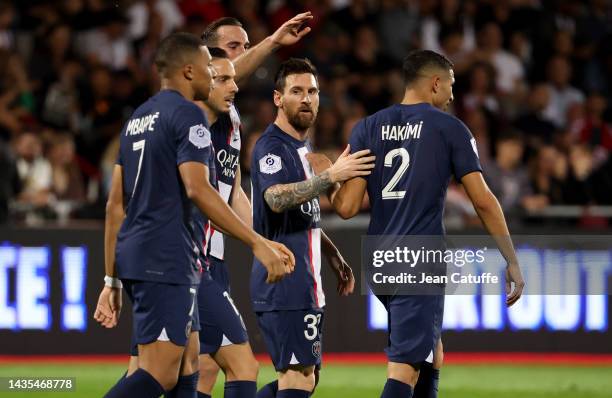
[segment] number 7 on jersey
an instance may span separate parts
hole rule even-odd
[[[133,189],[132,195],[133,197],[136,188],[141,168],[142,165],[143,155],[144,157],[145,140],[141,140],[133,143],[133,151],[140,151],[140,155],[138,163],[138,167]]]

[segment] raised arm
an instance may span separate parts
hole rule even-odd
[[[179,170],[187,195],[202,212],[215,224],[231,235],[242,241],[252,248],[254,254],[268,270],[268,282],[274,282],[280,280],[293,268],[295,261],[292,253],[284,246],[265,239],[244,223],[229,206],[209,182],[208,177],[208,167],[202,163],[190,161],[179,164]],[[290,265],[285,268],[284,257],[288,258]]]
[[[238,57],[233,61],[236,73],[235,81],[239,85],[244,82],[269,55],[281,46],[286,46],[295,44],[303,37],[310,32],[311,28],[307,26],[300,30],[304,23],[313,18],[312,12],[305,12],[297,15],[291,19],[287,21],[272,34],[250,49]]]
[[[472,172],[462,177],[461,181],[479,217],[487,230],[495,240],[499,248],[501,253],[507,262],[506,281],[506,291],[507,297],[506,302],[509,307],[516,302],[520,297],[525,284],[521,273],[516,255],[503,212],[498,201],[488,187],[481,173],[479,172]],[[515,282],[515,287],[512,292],[510,282]]]

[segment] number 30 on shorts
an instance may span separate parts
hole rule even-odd
[[[307,340],[313,340],[317,337],[318,333],[318,327],[320,323],[321,319],[321,314],[308,314],[304,316],[304,321],[306,324],[306,329],[304,330],[304,334]]]

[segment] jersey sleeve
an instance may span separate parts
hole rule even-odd
[[[450,150],[451,163],[454,175],[457,181],[460,181],[462,177],[472,172],[477,171],[482,172],[482,168],[480,163],[475,139],[468,128],[460,120],[453,118],[443,130],[446,136],[446,140],[449,144]]]
[[[211,135],[205,115],[195,104],[187,104],[178,108],[175,112],[172,121],[176,135],[177,149],[177,165],[191,161],[199,162],[211,167],[210,161],[212,150],[212,144]]]
[[[274,185],[281,184],[285,184],[290,182],[290,176],[288,167],[290,163],[289,155],[287,150],[281,142],[271,142],[269,143],[264,143],[255,151],[252,160],[251,168],[253,177],[257,179],[261,191],[259,194],[263,195],[268,188]]]
[[[366,138],[367,137],[366,133],[366,129],[365,118],[356,123],[352,130],[351,135],[349,139],[349,143],[351,148],[350,152],[353,153],[360,151],[364,149],[369,149]]]

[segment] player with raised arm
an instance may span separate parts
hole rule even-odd
[[[287,21],[270,36],[251,49],[247,33],[236,18],[224,17],[210,23],[202,35],[202,40],[211,50],[213,57],[213,65],[218,74],[215,78],[216,83],[207,102],[196,102],[206,113],[211,123],[211,134],[216,154],[217,180],[219,192],[246,224],[252,225],[252,212],[249,200],[241,185],[240,154],[241,147],[240,116],[233,102],[238,89],[236,84],[239,79],[244,82],[260,63],[279,46],[293,45],[311,30],[303,25],[313,17],[310,13],[302,13]],[[223,233],[212,227],[208,244],[208,266],[202,280],[198,296],[201,322],[203,331],[200,335],[200,376],[198,384],[198,398],[210,397],[221,366],[225,375],[225,396],[251,397],[255,395],[258,370],[259,365],[252,352],[246,331],[238,310],[231,301],[228,268],[224,260],[225,237]],[[231,310],[227,310],[228,303],[232,305]],[[236,68],[231,61],[236,62]]]
[[[287,21],[270,36],[251,49],[247,34],[238,20],[231,17],[224,17],[210,23],[202,35],[203,44],[211,48],[218,47],[226,51],[228,59],[239,57],[236,74],[230,66],[233,76],[230,80],[227,60],[218,62],[225,67],[225,74],[216,79],[226,90],[213,90],[210,107],[202,101],[194,102],[217,121],[212,121],[211,132],[215,156],[217,188],[224,199],[247,225],[252,226],[251,205],[242,187],[239,160],[241,143],[239,114],[234,106],[220,105],[228,100],[224,97],[215,99],[224,93],[232,98],[235,94],[226,91],[239,79],[245,80],[266,57],[280,46],[294,44],[311,30],[303,25],[313,17],[309,12],[298,15]],[[198,295],[200,320],[206,332],[200,334],[200,348],[198,392],[200,397],[210,396],[220,369],[219,361],[226,376],[226,396],[251,397],[256,389],[255,383],[258,371],[258,364],[251,350],[241,317],[230,296],[228,269],[224,261],[224,234],[217,229],[206,226],[206,240],[207,250],[202,260],[206,265]],[[131,374],[138,368],[138,352],[136,344],[132,344],[130,361],[126,376]],[[209,113],[214,108],[219,109],[224,107],[217,118]],[[213,288],[211,279],[218,283]],[[210,356],[216,352],[215,359]],[[237,346],[231,347],[235,342]]]
[[[158,397],[164,393],[173,397],[193,397],[197,381],[199,344],[197,331],[199,327],[196,294],[200,270],[198,257],[201,249],[197,243],[196,231],[200,228],[193,218],[194,205],[215,223],[250,246],[255,254],[265,265],[268,272],[267,282],[278,281],[291,271],[294,264],[293,254],[283,245],[264,239],[241,221],[216,191],[209,168],[214,169],[210,134],[205,116],[192,100],[207,100],[212,82],[211,58],[207,49],[195,35],[176,33],[165,38],[159,46],[155,61],[161,80],[161,91],[138,107],[121,131],[119,156],[113,174],[107,208],[105,231],[105,283],[93,317],[105,327],[116,327],[121,309],[121,289],[123,284],[132,303],[134,335],[140,355],[137,369],[132,375],[123,378],[107,393],[106,397]]]
[[[294,45],[312,30],[309,26],[303,26],[314,17],[310,11],[299,14],[288,20],[271,35],[267,37],[252,48],[247,33],[240,21],[232,17],[224,17],[211,22],[206,28],[202,35],[202,39],[207,46],[220,48],[226,51],[229,58],[233,61],[236,73],[236,81],[239,86],[245,81],[268,56],[282,46]]]
[[[444,235],[443,212],[447,187],[452,176],[462,183],[486,229],[495,239],[507,263],[506,274],[507,306],[514,304],[521,295],[524,283],[503,213],[496,198],[488,188],[482,176],[475,141],[467,127],[457,118],[445,112],[453,97],[454,73],[452,63],[443,56],[431,51],[415,51],[407,56],[403,65],[405,92],[402,102],[380,111],[359,121],[354,128],[350,140],[351,151],[371,149],[377,160],[371,175],[352,179],[344,183],[338,191],[331,192],[330,199],[335,210],[341,217],[347,219],[357,214],[367,189],[371,205],[371,214],[368,235],[427,235],[440,236]],[[389,345],[385,350],[388,357],[388,378],[382,393],[383,398],[408,398],[414,396],[433,398],[438,394],[438,370],[442,362],[441,330],[444,296],[378,295],[389,313]],[[317,155],[309,157],[316,173],[323,173],[330,161]],[[435,350],[433,369],[425,361]]]
[[[330,169],[318,176],[314,176],[306,158],[311,149],[308,140],[308,133],[316,118],[319,104],[319,90],[316,70],[308,60],[292,58],[282,63],[275,79],[274,103],[278,111],[277,117],[255,144],[251,168],[254,229],[268,238],[285,244],[297,256],[294,274],[273,286],[265,284],[265,270],[260,261],[254,258],[251,280],[251,298],[260,329],[278,375],[278,382],[271,383],[258,391],[257,398],[279,397],[288,398],[308,397],[316,386],[315,368],[320,365],[322,324],[325,301],[320,274],[322,248],[338,278],[340,294],[347,295],[354,290],[354,276],[334,245],[319,227],[320,217],[319,195],[337,188],[336,183],[357,176],[364,176],[370,174],[373,158],[366,156],[370,151],[364,150],[352,155],[345,151]]]

